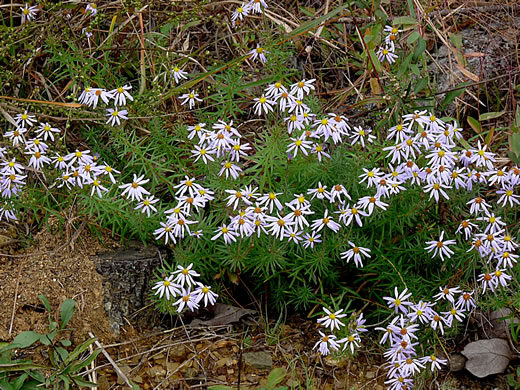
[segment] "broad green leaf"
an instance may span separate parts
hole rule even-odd
[[[443,110],[450,104],[459,96],[463,93],[464,93],[465,89],[463,88],[459,88],[446,93],[446,95],[442,103],[441,104],[441,110]]]
[[[490,112],[482,114],[479,117],[479,121],[482,121],[489,120],[497,118],[501,116],[506,112],[504,111],[500,112]]]
[[[0,372],[12,372],[19,371],[38,370],[47,368],[47,367],[33,363],[31,362],[33,361],[14,361],[10,363],[0,364]]]
[[[516,131],[518,132],[513,132],[513,133],[510,138],[510,141],[511,151],[518,156],[520,156],[520,132]]]
[[[482,130],[481,125],[476,119],[470,116],[468,116],[467,121],[468,123],[474,131],[480,134]]]
[[[417,43],[414,50],[413,56],[416,61],[425,51],[426,49],[426,42],[422,37],[418,38]]]
[[[392,23],[394,26],[397,25],[412,25],[417,24],[417,20],[414,18],[407,16],[404,16],[400,17],[394,18]]]
[[[515,123],[515,127],[520,128],[520,104],[516,106]]]
[[[67,339],[63,340],[60,341],[60,342],[63,346],[67,347],[71,346],[71,341]]]
[[[3,390],[15,390],[13,386],[6,380],[0,380],[0,389]]]
[[[21,333],[14,338],[13,343],[17,345],[17,348],[26,348],[30,346],[34,343],[39,340],[41,335],[39,333],[32,331],[26,331]]]
[[[450,33],[449,36],[450,40],[457,49],[460,49],[462,46],[462,36],[458,34],[456,34]]]
[[[266,390],[274,390],[275,386],[281,382],[285,377],[286,375],[285,371],[281,368],[277,367],[272,370],[269,375],[267,379],[266,388]]]
[[[417,31],[413,31],[409,36],[407,40],[407,43],[410,45],[412,45],[420,36],[419,32]]]
[[[67,358],[69,354],[67,350],[66,350],[62,347],[57,346],[55,347],[59,355],[60,355],[61,361],[65,361]]]
[[[410,69],[412,72],[413,73],[418,76],[420,75],[420,71],[419,67],[415,64],[410,64]]]
[[[88,357],[82,361],[75,363],[71,365],[71,372],[73,373],[78,371],[85,367],[86,367],[98,356],[101,351],[102,350],[94,350]]]
[[[73,316],[74,310],[76,303],[75,301],[71,299],[67,299],[62,303],[60,308],[61,320],[61,329],[65,328],[65,327],[72,317]]]
[[[423,90],[428,84],[429,79],[426,77],[418,80],[414,88],[414,93],[416,93],[416,94]]]

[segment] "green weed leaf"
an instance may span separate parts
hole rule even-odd
[[[62,304],[60,309],[61,319],[61,329],[64,329],[68,322],[69,322],[73,315],[75,306],[75,301],[71,299],[66,299]]]
[[[490,112],[482,114],[479,117],[479,121],[484,121],[498,118],[502,116],[505,112],[506,111],[501,111],[503,112]]]
[[[286,375],[285,371],[281,368],[277,367],[272,370],[269,375],[267,379],[266,388],[266,390],[274,390],[275,386],[280,383],[284,379]]]

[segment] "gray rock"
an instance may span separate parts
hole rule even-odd
[[[244,357],[245,364],[257,369],[265,369],[270,370],[273,365],[272,357],[270,353],[263,351],[257,352],[248,352],[243,354],[243,359]]]
[[[512,354],[508,342],[502,339],[494,338],[495,339],[481,340],[467,344],[462,353],[467,359],[465,368],[471,373],[480,378],[488,377],[487,376],[504,372],[512,358]]]
[[[449,362],[449,368],[451,372],[461,371],[465,368],[466,360],[461,354],[457,353],[454,353],[450,355]]]

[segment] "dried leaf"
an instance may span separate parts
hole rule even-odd
[[[461,353],[468,359],[465,368],[471,373],[479,378],[483,378],[494,374],[503,373],[509,364],[512,357],[511,351],[508,342],[502,339],[494,338],[495,339],[481,340],[469,343]]]
[[[220,326],[238,322],[245,316],[250,315],[257,313],[253,310],[249,309],[244,309],[224,304],[217,303],[215,306],[215,314],[214,318],[208,320],[204,320],[196,319],[191,322],[190,326]]]

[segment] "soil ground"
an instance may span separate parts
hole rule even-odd
[[[253,389],[264,387],[271,368],[280,367],[286,374],[282,383],[291,388],[324,389],[384,389],[385,371],[382,367],[379,355],[374,350],[378,340],[369,340],[356,359],[337,359],[321,357],[311,349],[316,341],[316,323],[296,316],[288,317],[282,326],[276,327],[272,322],[266,327],[260,316],[252,316],[250,322],[233,325],[194,328],[182,326],[169,329],[162,327],[139,328],[130,323],[123,327],[119,335],[112,334],[104,308],[102,278],[97,272],[91,256],[118,245],[106,235],[102,243],[85,228],[67,238],[59,233],[61,227],[51,219],[47,228],[36,235],[34,244],[25,249],[17,247],[20,233],[14,228],[4,228],[0,236],[5,243],[0,258],[0,298],[3,303],[0,307],[0,340],[9,341],[22,331],[29,330],[45,333],[48,329],[48,317],[37,295],[44,294],[56,310],[67,297],[77,301],[77,310],[70,323],[73,344],[78,344],[88,338],[90,333],[96,336],[119,370],[143,389],[197,389],[216,384]],[[508,389],[504,376],[477,381],[465,374],[444,372],[437,378],[429,378],[422,388],[471,389]],[[125,380],[101,353],[89,370],[89,378],[97,383],[99,390],[126,388]],[[36,347],[23,357],[45,362],[45,352]]]

